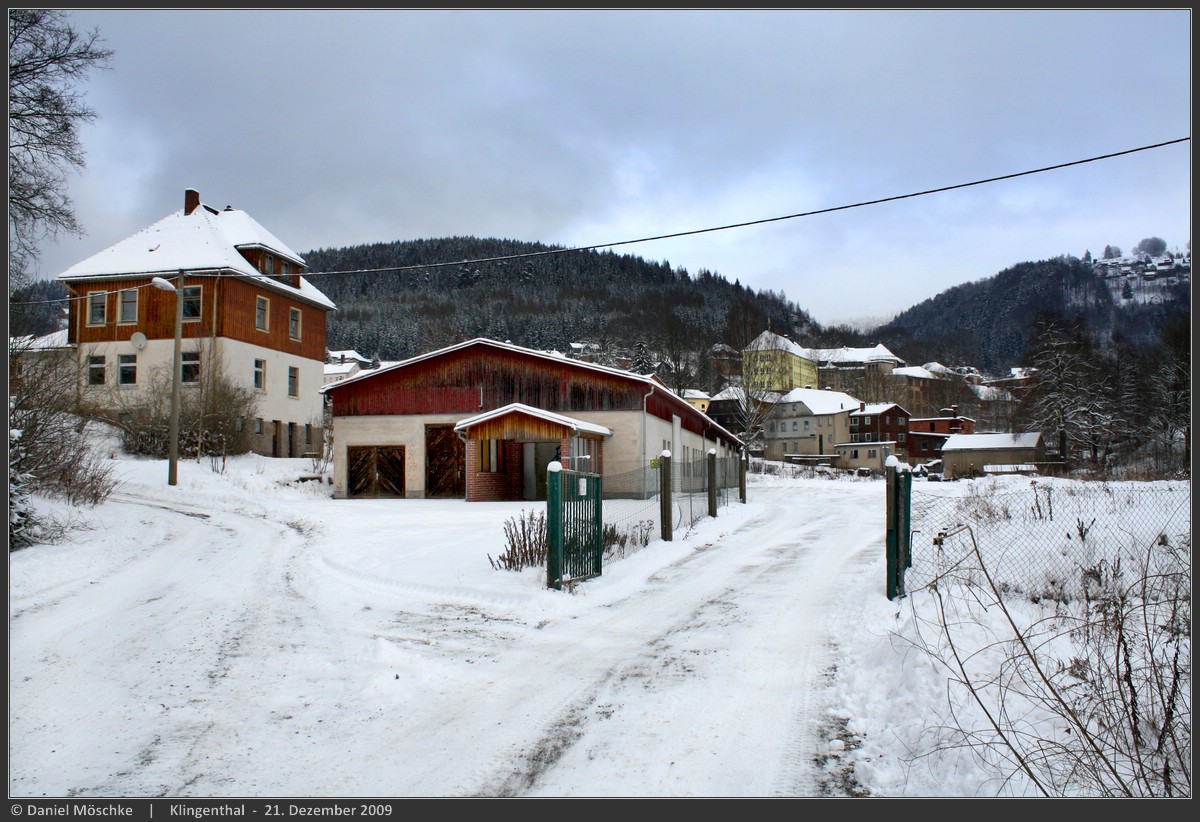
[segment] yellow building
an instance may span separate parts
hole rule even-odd
[[[808,351],[790,340],[769,331],[763,331],[743,353],[743,381],[750,391],[787,392],[797,388],[818,388],[818,369],[816,361],[810,357]]]

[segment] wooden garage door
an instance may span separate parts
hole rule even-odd
[[[347,448],[349,495],[353,497],[403,497],[405,492],[404,474],[404,446],[360,446]]]
[[[426,497],[433,498],[440,497],[465,498],[465,446],[451,425],[428,425],[426,429]]]

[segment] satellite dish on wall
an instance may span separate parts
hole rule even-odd
[[[130,339],[131,344],[136,350],[140,351],[144,349],[147,342],[147,338],[143,332],[134,332]]]

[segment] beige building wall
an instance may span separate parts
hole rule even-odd
[[[438,415],[412,415],[338,416],[333,419],[334,464],[333,491],[335,497],[344,498],[348,495],[347,448],[354,446],[405,446],[405,497],[422,499],[425,494],[425,425],[455,425],[470,414],[443,414]],[[704,437],[680,428],[675,420],[669,421],[638,411],[611,411],[607,412],[582,412],[571,415],[574,419],[605,426],[614,433],[603,440],[605,473],[619,473],[646,466],[667,447],[678,459],[686,451],[695,458],[716,447],[719,457],[737,456],[733,449],[719,444],[712,436]]]

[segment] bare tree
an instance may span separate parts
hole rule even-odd
[[[81,376],[80,367],[71,349],[40,350],[27,338],[10,341],[9,421],[10,439],[10,482],[16,478],[18,485],[16,496],[10,486],[10,550],[33,541],[45,541],[54,523],[42,520],[28,501],[32,493],[63,499],[74,505],[94,505],[106,499],[116,485],[112,475],[112,463],[96,449],[87,432],[86,421],[76,413],[75,403]],[[12,533],[14,524],[22,526],[20,535]],[[14,523],[14,516],[21,518],[19,523]]]
[[[113,52],[103,48],[97,31],[85,34],[74,31],[62,9],[9,9],[9,135],[9,182],[10,266],[23,273],[37,256],[38,241],[63,231],[83,234],[66,191],[66,171],[84,168],[85,162],[78,127],[95,119],[95,112],[86,105],[78,86],[93,68],[104,67]]]

